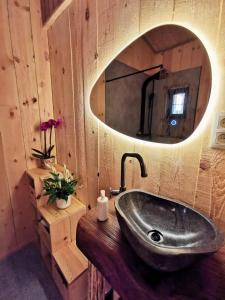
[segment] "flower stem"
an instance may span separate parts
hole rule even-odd
[[[47,149],[46,142],[46,131],[44,131],[44,152],[46,157],[46,149],[47,151],[46,147]]]
[[[52,126],[50,129],[50,148],[52,145]]]

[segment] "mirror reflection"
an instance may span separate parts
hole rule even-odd
[[[136,40],[118,55],[109,65],[97,81],[91,93],[91,107],[94,114],[103,122],[115,130],[132,137],[148,141],[171,144],[180,142],[189,137],[202,119],[208,103],[211,86],[211,71],[209,59],[206,50],[200,40],[190,31],[183,27],[175,25],[165,25],[153,29]]]

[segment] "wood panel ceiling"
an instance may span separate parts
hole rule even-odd
[[[174,25],[165,25],[156,28],[148,32],[143,36],[144,40],[148,43],[154,52],[157,53],[162,52],[166,50],[171,49],[180,45],[182,45],[195,39],[196,37],[192,32],[182,27]]]

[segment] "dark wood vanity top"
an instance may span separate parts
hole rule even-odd
[[[203,259],[187,269],[172,273],[160,273],[153,270],[141,261],[131,248],[122,234],[117,220],[114,208],[114,201],[110,199],[110,212],[108,220],[104,222],[100,222],[96,220],[96,208],[89,211],[86,216],[82,217],[78,225],[77,234],[77,245],[86,256],[98,269],[120,295],[123,300],[219,300],[225,300],[225,247],[213,255]]]

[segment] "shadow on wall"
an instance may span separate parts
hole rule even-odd
[[[12,197],[12,201],[15,230],[17,243],[19,248],[32,241],[35,239],[35,235],[34,222],[36,220],[36,216],[35,211],[31,203],[30,198],[36,196],[31,193],[29,186],[28,175],[24,172],[17,185],[14,190]]]

